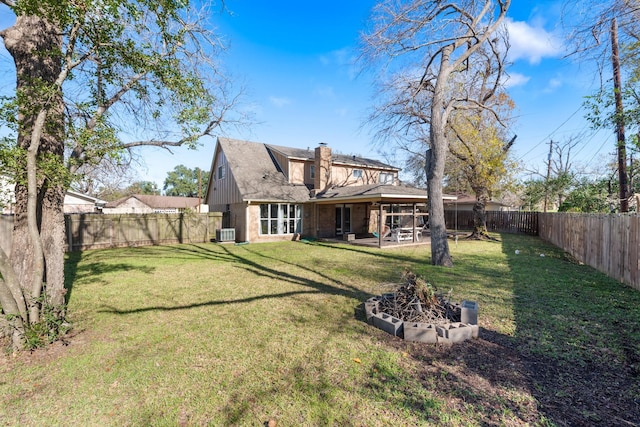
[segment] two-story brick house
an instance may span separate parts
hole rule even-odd
[[[226,227],[236,228],[236,241],[258,242],[296,239],[301,237],[342,238],[346,235],[365,236],[383,236],[386,228],[397,226],[421,226],[426,220],[427,190],[401,185],[398,180],[398,168],[372,159],[336,154],[325,143],[312,150],[299,149],[219,137],[212,162],[211,175],[206,194],[206,201],[211,211],[224,212]]]

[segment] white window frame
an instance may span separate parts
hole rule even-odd
[[[380,172],[378,180],[380,184],[393,184],[395,180],[395,174],[391,172]]]
[[[352,175],[355,179],[360,179],[363,177],[364,173],[362,169],[354,169]]]
[[[226,168],[224,164],[218,166],[218,173],[217,175],[219,180],[224,179],[226,174]]]
[[[302,205],[298,204],[275,203],[269,204],[260,204],[259,208],[260,212],[259,219],[259,235],[287,235],[300,234],[302,231]]]

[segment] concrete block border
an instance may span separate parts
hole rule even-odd
[[[378,313],[373,315],[373,325],[378,328],[383,330],[388,333],[395,336],[403,337],[404,333],[404,322],[400,319],[394,317],[386,313]]]
[[[473,301],[462,301],[462,322],[452,322],[441,325],[437,325],[426,323],[403,321],[379,310],[380,299],[393,297],[392,293],[384,295],[371,297],[364,304],[367,323],[376,327],[390,334],[408,341],[428,343],[453,344],[478,337],[479,329],[477,324],[478,312],[478,304]]]

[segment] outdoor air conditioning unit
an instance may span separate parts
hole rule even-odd
[[[234,242],[235,240],[235,228],[225,228],[221,229],[217,229],[216,232],[216,241],[219,242]]]

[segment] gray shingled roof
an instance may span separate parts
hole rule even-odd
[[[332,151],[332,162],[337,163],[346,164],[355,166],[387,169],[396,170],[400,170],[400,169],[377,160],[360,157],[361,156],[339,154]],[[304,159],[313,161],[315,157],[315,150],[284,147],[270,144],[266,146],[289,157]]]
[[[136,195],[127,196],[108,203],[104,207],[111,208],[115,208],[127,200],[132,197],[137,199],[151,208],[159,209],[182,208],[190,208],[197,207],[200,203],[204,201],[197,198],[170,196],[150,195],[134,194]]]
[[[390,198],[396,197],[401,198],[406,198],[427,199],[427,191],[419,188],[401,185],[375,184],[370,185],[335,187],[317,195],[316,200],[323,200],[349,198],[383,197]]]
[[[254,142],[237,140],[219,137],[218,142],[227,159],[227,163],[240,191],[244,200],[261,201],[272,201],[303,202],[309,201],[309,191],[306,186],[290,184],[271,156],[265,144]]]
[[[338,200],[375,199],[391,201],[395,199],[407,201],[416,201],[427,200],[428,195],[427,190],[407,185],[370,184],[372,185],[335,187],[317,195],[315,199],[319,201]],[[444,194],[443,200],[455,200],[457,196]]]

